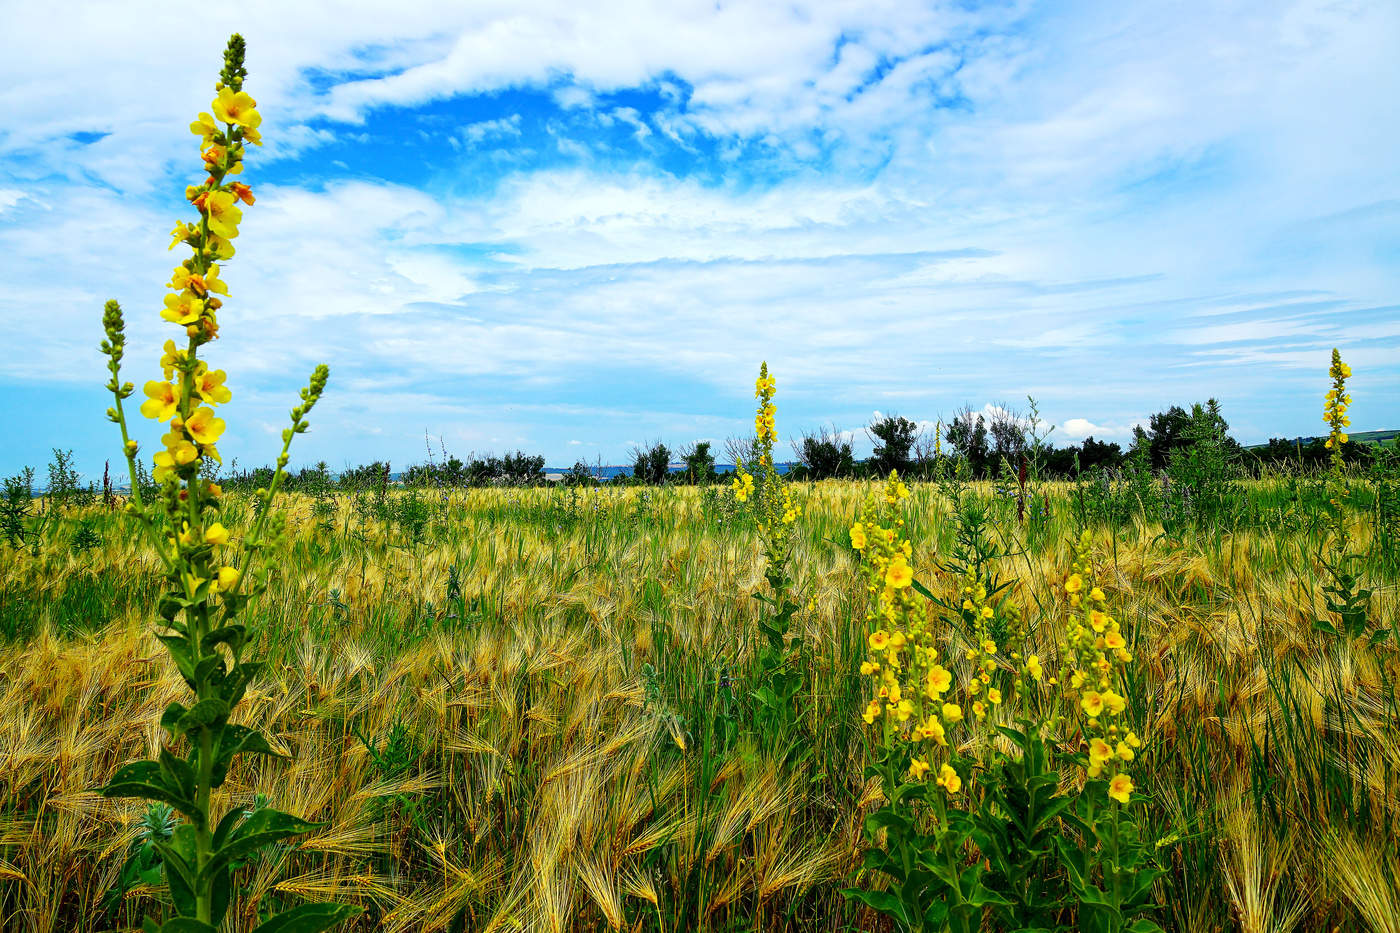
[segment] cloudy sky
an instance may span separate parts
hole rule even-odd
[[[132,342],[124,378],[144,382],[171,327],[157,318],[184,186],[199,179],[197,141],[185,127],[209,102],[227,34],[242,31],[267,146],[251,152],[245,177],[257,193],[224,276],[232,291],[210,359],[230,373],[224,453],[245,466],[269,461],[286,412],[315,362],[331,364],[331,386],[296,461],[423,460],[425,431],[456,454],[523,448],[564,467],[578,459],[622,462],[636,442],[722,439],[751,425],[753,375],[764,358],[776,373],[781,434],[826,424],[855,429],[879,410],[932,421],[963,406],[1036,399],[1062,443],[1089,435],[1120,441],[1153,410],[1216,396],[1241,440],[1320,433],[1328,354],[1337,345],[1354,368],[1354,430],[1400,427],[1400,6],[1390,1],[1134,3],[708,2],[289,4],[277,0],[191,14],[189,4],[73,3],[58,30],[42,5],[6,3],[0,64],[0,472],[47,462],[51,447],[72,448],[90,476],[118,444],[105,418],[99,313],[107,297],[124,303]]]

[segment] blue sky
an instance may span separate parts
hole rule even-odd
[[[406,0],[393,5],[248,3],[191,19],[184,4],[77,3],[58,32],[39,8],[13,8],[0,43],[0,346],[1,473],[47,462],[51,447],[71,448],[90,477],[117,448],[105,411],[99,317],[107,297],[124,303],[132,342],[124,377],[147,380],[169,329],[156,315],[171,264],[167,230],[190,211],[180,195],[199,176],[197,146],[185,125],[208,104],[227,33],[243,32],[267,145],[249,157],[246,177],[258,194],[224,275],[232,292],[211,357],[235,391],[222,450],[245,466],[269,461],[296,390],[317,361],[331,364],[332,383],[294,462],[421,461],[425,432],[457,454],[524,448],[565,467],[576,459],[622,462],[638,442],[723,440],[751,424],[753,375],[764,358],[777,376],[781,434],[827,424],[855,430],[880,411],[932,422],[959,409],[1036,398],[1062,444],[1092,435],[1122,442],[1150,412],[1216,395],[1241,440],[1319,433],[1328,354],[1337,345],[1353,367],[1354,429],[1400,428],[1400,69],[1393,50],[1400,10],[1393,2],[1109,4],[1049,3],[472,3],[454,11]],[[149,450],[160,429],[142,425]]]

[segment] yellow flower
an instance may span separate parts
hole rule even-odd
[[[929,671],[927,677],[927,686],[929,693],[935,697],[940,696],[950,688],[952,678],[950,672],[940,665],[935,664]]]
[[[1096,718],[1102,714],[1104,707],[1104,699],[1102,695],[1096,691],[1091,690],[1086,692],[1081,700],[1081,705],[1085,712],[1091,717]]]
[[[1090,622],[1095,632],[1103,632],[1105,628],[1111,619],[1108,615],[1096,609],[1090,611]]]
[[[1107,690],[1102,695],[1102,703],[1115,715],[1121,714],[1125,708],[1125,699],[1111,690]]]
[[[222,370],[210,371],[202,367],[195,377],[193,383],[193,391],[198,398],[211,404],[227,403],[231,398],[231,391],[223,385],[227,374]]]
[[[882,629],[870,634],[868,639],[870,647],[872,651],[884,651],[889,645],[889,634]]]
[[[1105,647],[1115,650],[1125,647],[1125,642],[1120,633],[1111,631],[1105,635],[1104,641]]]
[[[154,420],[165,421],[174,417],[178,410],[180,394],[178,387],[169,382],[148,381],[144,387],[144,392],[149,398],[140,405],[141,415]]]
[[[236,205],[236,197],[231,193],[215,189],[200,196],[193,202],[198,209],[207,215],[209,231],[219,237],[230,239],[238,235],[237,225],[242,219],[242,212]]]
[[[959,791],[961,787],[961,780],[955,769],[948,764],[944,764],[941,769],[936,783],[945,788],[950,795],[956,795]]]
[[[902,556],[891,563],[885,577],[885,584],[895,589],[901,589],[909,586],[912,581],[912,570]]]
[[[856,523],[850,530],[850,539],[852,547],[857,550],[863,550],[867,545],[867,541],[865,532],[862,523]]]
[[[1089,595],[1091,599],[1096,602],[1101,602],[1105,601],[1105,595],[1099,587],[1095,586],[1091,590]]]
[[[185,429],[193,440],[200,445],[210,445],[215,444],[225,428],[225,423],[222,419],[214,417],[213,409],[200,406],[185,424]]]
[[[932,739],[942,745],[947,745],[945,730],[943,725],[936,717],[930,716],[920,728],[919,731],[920,736],[925,739]]]
[[[1111,780],[1108,793],[1111,798],[1127,805],[1134,789],[1134,785],[1130,777],[1125,774],[1118,774]]]
[[[161,317],[176,324],[191,324],[198,320],[203,310],[204,302],[191,292],[186,291],[179,294],[167,294],[164,299],[165,308],[161,313]]]
[[[227,590],[236,585],[241,576],[240,570],[230,566],[224,566],[219,569],[216,579],[219,590]]]
[[[907,721],[913,713],[913,702],[907,699],[902,699],[894,708],[894,712],[898,720],[901,722]]]
[[[261,117],[255,108],[257,103],[250,95],[241,91],[235,92],[232,88],[225,86],[219,90],[218,95],[210,105],[214,115],[220,122],[236,124],[255,129],[260,125]]]
[[[994,655],[998,648],[997,643],[989,639],[982,642],[982,648],[984,652],[990,655]]]
[[[862,662],[860,668],[860,673],[863,675],[869,675],[878,671],[879,667],[879,663],[873,663],[867,660]]]
[[[989,702],[995,705],[1001,703],[1002,697],[999,689],[993,687],[988,689],[987,694],[987,698]]]
[[[160,360],[160,364],[165,379],[170,380],[173,376],[177,365],[185,359],[185,352],[177,349],[173,340],[167,340],[164,345],[164,352]]]
[[[953,703],[945,703],[942,707],[942,715],[950,724],[959,722],[963,717],[961,707]]]
[[[1109,745],[1101,738],[1094,738],[1090,744],[1089,755],[1091,762],[1101,763],[1107,760],[1113,756],[1113,751]]]
[[[198,452],[194,446],[187,441],[181,439],[176,445],[168,449],[157,452],[153,457],[155,468],[152,475],[156,482],[163,482],[166,478],[174,473],[177,467],[187,465],[198,457]]]
[[[212,143],[221,132],[213,117],[208,112],[201,112],[196,120],[189,125],[191,133],[201,137],[201,146]]]
[[[1135,756],[1135,752],[1128,745],[1125,741],[1120,741],[1116,748],[1116,753],[1118,757],[1124,761],[1132,761]]]
[[[925,760],[918,758],[912,758],[908,773],[910,780],[921,780],[926,773],[930,770],[930,766]]]
[[[873,724],[874,720],[879,715],[880,709],[880,704],[876,701],[872,700],[867,706],[862,717],[867,724]]]
[[[216,522],[207,529],[204,535],[205,543],[212,545],[222,545],[227,543],[229,539],[229,534],[226,528],[220,523]]]
[[[1073,594],[1078,592],[1082,587],[1083,583],[1082,578],[1079,574],[1075,573],[1070,575],[1065,584],[1065,589],[1067,593]]]
[[[994,610],[989,606],[984,606],[981,611],[981,617],[984,619],[992,619],[994,615]]]
[[[1042,678],[1042,667],[1037,655],[1032,655],[1027,659],[1026,666],[1026,670],[1033,680],[1039,682]]]

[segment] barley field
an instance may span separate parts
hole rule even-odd
[[[227,928],[243,931],[286,902],[333,899],[365,908],[348,928],[396,930],[854,930],[895,928],[841,889],[883,890],[888,880],[863,866],[866,818],[881,804],[882,786],[869,772],[881,744],[861,717],[874,691],[859,669],[868,656],[867,593],[849,531],[874,483],[793,484],[792,612],[783,671],[797,675],[788,723],[763,715],[765,560],[754,518],[717,487],[395,490],[291,496],[270,587],[248,611],[257,651],[268,660],[238,715],[263,727],[281,758],[241,759],[215,797],[218,810],[270,803],[323,825],[236,866],[245,895]],[[913,483],[898,505],[915,578],[934,598],[957,597],[959,530],[979,521],[996,550],[992,562],[1047,673],[1063,666],[1056,594],[1085,531],[1134,658],[1123,687],[1141,743],[1132,765],[1143,832],[1161,869],[1149,886],[1155,921],[1171,931],[1395,930],[1400,928],[1400,756],[1395,639],[1339,637],[1314,626],[1334,616],[1322,587],[1328,487],[1314,478],[1277,475],[1230,484],[1230,523],[1166,529],[1135,506],[1123,484],[1044,484],[1032,512],[1018,520],[1018,499],[987,484]],[[161,589],[161,565],[119,508],[54,506],[44,540],[0,554],[0,911],[6,930],[131,930],[165,895],[153,846],[175,819],[168,807],[95,794],[122,763],[159,752],[161,711],[187,689],[151,632],[151,608]],[[1365,612],[1375,633],[1398,626],[1395,478],[1351,477],[1343,505],[1349,540],[1370,593]],[[1052,719],[1047,730],[1066,794],[1085,781],[1069,759],[1074,730]],[[229,491],[222,518],[236,540],[254,519],[254,496]],[[971,730],[953,745],[969,761],[1003,738]],[[1041,681],[1023,703],[1053,709],[1056,689]],[[957,649],[967,634],[945,621],[938,637]],[[972,801],[985,790],[970,771],[960,797]],[[95,546],[71,548],[77,527],[95,531]],[[959,681],[973,662],[946,652]]]

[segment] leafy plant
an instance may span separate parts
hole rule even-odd
[[[106,303],[103,320],[114,405],[108,415],[120,428],[133,490],[127,509],[144,527],[163,565],[167,591],[158,604],[160,638],[193,695],[193,703],[171,702],[160,719],[167,738],[156,759],[122,765],[99,792],[108,798],[134,797],[167,804],[184,817],[164,838],[150,841],[163,866],[175,915],[161,923],[147,915],[143,929],[165,933],[212,933],[220,928],[235,896],[235,869],[259,850],[308,831],[318,825],[261,804],[249,812],[235,807],[218,817],[214,797],[239,755],[277,755],[260,731],[230,720],[263,665],[243,657],[250,635],[239,617],[251,598],[268,585],[264,549],[280,536],[286,518],[270,508],[283,479],[292,437],[307,430],[305,416],[320,398],[329,375],[325,365],[317,367],[292,414],[271,482],[257,497],[263,505],[243,543],[244,569],[228,564],[230,534],[220,520],[222,489],[202,474],[206,460],[220,460],[215,444],[225,428],[211,406],[230,400],[223,370],[210,370],[197,352],[218,334],[219,295],[228,295],[215,260],[230,258],[241,214],[235,202],[253,203],[251,188],[228,178],[241,172],[245,143],[260,144],[256,103],[243,89],[245,44],[237,33],[229,40],[211,114],[202,114],[190,129],[199,136],[206,181],[186,191],[199,213],[198,224],[177,223],[174,242],[190,245],[194,255],[176,268],[161,317],[180,327],[188,341],[183,350],[168,340],[161,361],[166,380],[146,382],[141,414],[170,424],[155,460],[156,502],[143,498],[137,467],[137,442],[130,438],[122,404],[136,390],[118,380],[126,343],[122,311],[116,300]],[[333,904],[304,904],[268,919],[256,928],[264,933],[315,933],[359,913],[357,908]]]

